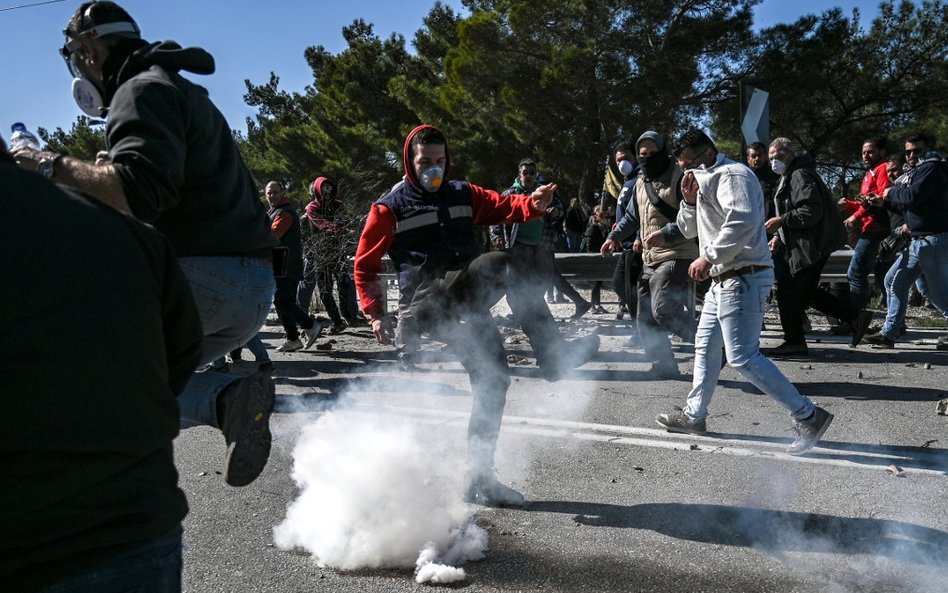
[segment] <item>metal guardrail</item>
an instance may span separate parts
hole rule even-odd
[[[593,282],[598,281],[612,281],[618,256],[604,257],[597,253],[555,253],[555,259],[557,270],[569,281]],[[842,249],[832,253],[821,274],[821,282],[848,282],[847,273],[853,253],[853,249]],[[382,287],[381,293],[384,297],[386,310],[388,310],[387,280],[394,277],[394,268],[390,259],[386,255],[382,261],[381,279]],[[690,309],[694,310],[694,294],[692,293],[692,305]],[[352,265],[353,257],[348,261]]]
[[[616,264],[616,257],[603,257],[597,253],[556,253],[555,258],[557,269],[567,280],[586,281],[611,281]],[[832,253],[821,275],[821,282],[838,282],[847,280],[847,272],[853,253],[852,249],[842,249]]]

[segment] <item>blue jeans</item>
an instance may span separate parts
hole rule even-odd
[[[888,297],[886,320],[880,332],[884,336],[892,340],[897,339],[899,329],[904,323],[910,288],[924,273],[927,296],[940,311],[948,311],[948,232],[937,234],[913,237],[908,248],[900,254],[886,276],[887,297]]]
[[[297,291],[297,304],[304,312],[309,313],[310,308],[312,301],[313,294],[317,287],[317,278],[318,266],[314,259],[304,258],[304,265],[303,278],[299,283]]]
[[[97,563],[84,572],[62,579],[38,593],[179,593],[183,590],[181,584],[182,562],[182,529],[180,525],[170,531],[146,543],[134,546]]]
[[[258,333],[245,344],[231,352],[236,352],[235,356],[239,355],[239,351],[246,347],[252,353],[256,362],[266,362],[270,361],[266,346]],[[217,369],[222,367],[227,363],[223,355],[211,362],[211,367]]]
[[[571,253],[578,253],[580,250],[583,238],[583,234],[579,232],[567,230],[565,234],[566,236],[567,251]]]
[[[259,333],[258,333],[245,344],[245,347],[248,348],[253,355],[256,362],[261,362],[270,361],[269,355],[266,346],[262,340]]]
[[[873,269],[881,241],[889,235],[887,231],[862,233],[856,243],[847,274],[850,285],[850,298],[853,305],[858,309],[864,309],[868,305],[871,289],[868,278]]]
[[[757,272],[728,279],[721,283],[713,282],[706,295],[695,338],[695,357],[693,387],[687,398],[685,413],[692,421],[704,420],[708,414],[708,407],[720,374],[722,345],[725,351],[728,363],[756,387],[770,396],[786,409],[794,420],[806,419],[814,410],[814,404],[801,394],[773,363],[760,352],[759,338],[767,298],[774,283],[773,269],[768,268]]]
[[[179,264],[189,280],[204,330],[204,348],[200,364],[204,365],[243,345],[256,335],[265,321],[273,300],[275,285],[271,262],[266,259],[218,256],[180,257]],[[217,396],[226,386],[241,377],[222,373],[195,373],[179,399],[182,417],[181,426],[185,428],[201,425],[219,427],[216,408]]]

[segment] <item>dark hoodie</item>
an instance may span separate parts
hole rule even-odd
[[[903,214],[913,236],[918,236],[948,232],[948,166],[938,152],[928,151],[919,161],[915,167],[910,168],[908,172],[898,180],[889,192],[888,199],[888,207],[899,214]]]
[[[106,134],[110,158],[116,169],[132,212],[139,219],[150,223],[167,236],[179,256],[260,254],[278,243],[270,231],[266,211],[224,118],[210,100],[205,89],[183,78],[178,72],[182,70],[207,75],[214,71],[214,59],[200,48],[183,49],[175,42],[146,43],[134,40],[107,62],[104,68],[106,98],[110,104]]]
[[[846,239],[846,234],[834,199],[815,169],[815,161],[809,154],[794,157],[780,181],[774,198],[777,214],[783,223],[778,232],[784,247],[784,256],[789,263],[791,273],[795,274],[804,269],[815,264],[843,245]]]

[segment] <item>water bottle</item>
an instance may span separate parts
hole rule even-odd
[[[13,152],[21,148],[26,147],[32,148],[36,150],[40,150],[40,144],[38,138],[26,128],[24,124],[17,122],[11,126],[12,133],[11,140],[10,152]]]

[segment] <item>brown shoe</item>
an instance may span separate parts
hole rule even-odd
[[[895,341],[887,337],[880,332],[869,334],[863,339],[873,345],[872,347],[878,349],[893,349],[895,345]]]

